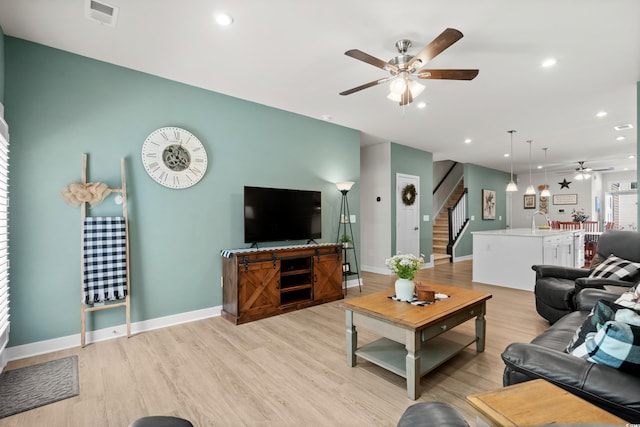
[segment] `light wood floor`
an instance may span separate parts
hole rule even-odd
[[[0,426],[25,427],[41,426],[124,427],[137,418],[149,415],[173,415],[189,419],[197,426],[395,426],[403,411],[414,402],[408,399],[404,379],[362,360],[353,368],[347,367],[345,352],[345,318],[342,300],[238,326],[218,317],[116,339],[9,363],[6,369],[12,369],[75,354],[79,356],[80,396],[69,399],[0,420]],[[474,345],[421,379],[422,394],[418,401],[444,400],[456,407],[473,427],[477,416],[465,403],[465,395],[502,387],[503,363],[499,355],[508,344],[515,341],[527,342],[549,326],[535,311],[533,292],[479,284],[471,282],[471,261],[464,261],[421,271],[417,279],[486,291],[494,296],[487,303],[487,336],[485,353],[476,353]],[[392,292],[393,277],[364,272],[362,295],[387,288]],[[358,332],[360,344],[378,338],[363,330]],[[347,299],[361,295],[357,289],[349,288]],[[474,331],[473,321],[459,327]]]

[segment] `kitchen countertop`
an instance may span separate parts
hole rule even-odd
[[[500,229],[496,230],[474,231],[470,234],[494,235],[497,236],[508,236],[531,237],[543,237],[548,236],[572,234],[576,232],[582,230],[569,230],[547,229],[537,229],[533,231],[529,228],[516,228],[514,229]]]

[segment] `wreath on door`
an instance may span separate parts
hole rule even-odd
[[[402,196],[401,194],[403,204],[407,206],[411,206],[415,203],[417,194],[415,185],[413,184],[407,184],[402,190]]]

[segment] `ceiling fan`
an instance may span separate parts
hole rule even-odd
[[[591,178],[591,172],[596,172],[609,171],[615,169],[612,167],[607,167],[595,169],[584,165],[585,161],[577,161],[579,167],[575,168],[576,174],[573,179],[580,180],[585,180]],[[560,172],[558,173],[567,174],[572,172],[564,171],[566,172]]]
[[[410,103],[425,89],[423,85],[411,79],[412,76],[422,79],[465,80],[472,80],[478,75],[479,69],[420,69],[429,61],[434,58],[463,37],[462,33],[456,29],[448,28],[414,56],[407,54],[407,50],[412,45],[410,40],[404,39],[397,41],[395,45],[398,51],[399,55],[386,62],[356,49],[346,51],[345,55],[377,67],[389,72],[390,76],[376,80],[342,92],[339,95],[347,95],[390,81],[390,93],[387,98],[397,102],[402,106]]]

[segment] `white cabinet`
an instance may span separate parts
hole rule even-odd
[[[535,283],[535,272],[530,268],[534,265],[546,264],[570,267],[582,267],[584,254],[583,249],[582,231],[550,230],[509,229],[472,232],[473,238],[473,260],[472,281],[533,291]]]
[[[573,267],[576,261],[574,255],[574,238],[573,234],[565,234],[567,235],[549,236],[543,238],[543,264],[557,265],[560,266]]]

